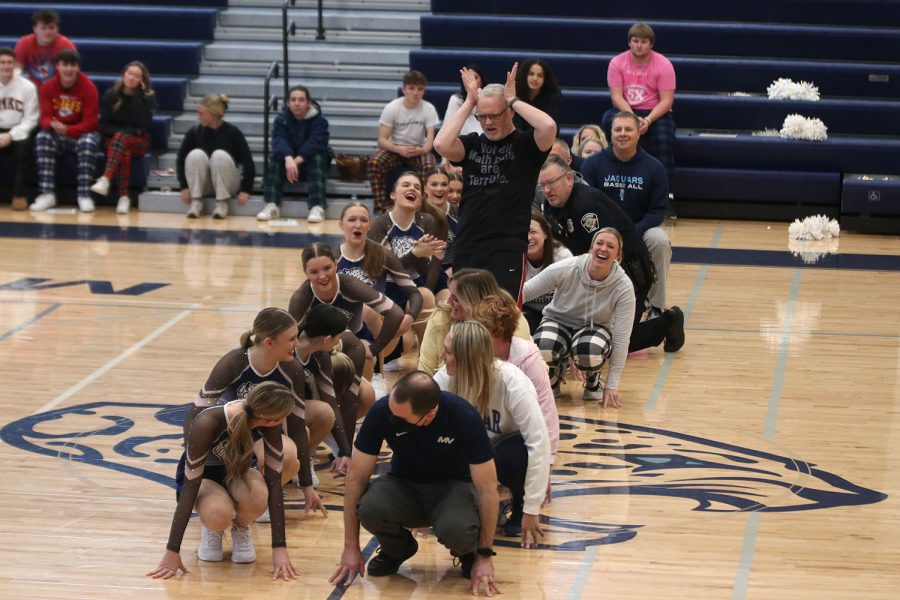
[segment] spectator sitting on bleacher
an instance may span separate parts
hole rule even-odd
[[[378,145],[380,149],[368,162],[368,174],[374,198],[375,211],[380,214],[388,209],[388,194],[386,179],[389,172],[401,167],[417,172],[422,181],[435,167],[435,158],[432,152],[436,125],[440,122],[435,107],[429,102],[422,99],[425,91],[426,79],[420,71],[409,71],[403,77],[403,96],[388,103],[383,110],[379,120]],[[463,105],[465,111],[471,111],[471,105]]]
[[[203,210],[202,196],[213,194],[217,202],[211,216],[216,219],[224,219],[228,213],[228,200],[235,195],[240,205],[246,204],[253,186],[255,175],[255,166],[247,141],[240,129],[224,120],[229,100],[226,95],[210,94],[204,97],[197,106],[198,123],[186,133],[179,148],[176,163],[177,176],[181,190],[181,199],[190,206],[186,216],[190,218],[198,218]]]
[[[443,122],[446,122],[458,111],[465,101],[467,93],[461,82],[459,91],[450,96],[445,114]],[[484,131],[477,119],[475,112],[475,107],[470,112],[463,125],[460,133],[463,135],[474,132],[479,134]],[[470,64],[466,68],[473,72],[477,78],[477,83],[479,88],[483,86],[484,82],[484,74],[481,68],[475,64]]]
[[[38,94],[33,83],[16,72],[15,55],[10,47],[0,47],[0,152],[13,154],[14,159],[15,179],[12,203],[13,210],[24,210],[27,206],[25,180],[26,166],[33,161],[33,140],[31,135],[37,125],[40,114]]]
[[[75,45],[67,38],[59,33],[60,18],[56,11],[43,9],[34,12],[32,16],[33,33],[21,37],[15,46],[15,59],[23,71],[23,75],[28,78],[38,87],[54,76],[59,53],[65,49],[76,50]]]
[[[583,124],[576,132],[572,140],[571,150],[574,155],[580,156],[583,142],[590,137],[600,137],[601,135],[605,141],[606,137],[599,125],[593,124]]]
[[[643,140],[645,149],[664,166],[671,186],[673,180],[675,123],[671,114],[676,86],[676,76],[671,62],[664,56],[652,50],[655,40],[654,31],[648,24],[638,22],[630,28],[627,35],[629,50],[618,55],[611,60],[608,68],[607,79],[613,108],[604,114],[602,121],[606,136],[610,137],[612,120],[621,111],[632,112],[640,117],[639,133]],[[674,206],[668,206],[669,213],[674,216]]]
[[[83,212],[94,212],[94,203],[89,194],[89,186],[94,175],[101,138],[97,131],[98,121],[98,92],[95,85],[80,69],[80,57],[76,51],[64,48],[57,57],[56,74],[40,88],[41,115],[39,132],[36,138],[36,162],[38,174],[39,194],[29,209],[33,211],[43,211],[56,205],[55,182],[57,155],[73,152],[77,157],[77,199],[79,210]]]
[[[289,89],[287,105],[275,119],[272,128],[272,159],[265,175],[264,194],[266,205],[257,215],[257,220],[266,221],[279,218],[283,186],[287,183],[295,183],[305,179],[308,187],[308,201],[309,213],[306,220],[310,223],[318,223],[324,221],[326,200],[326,182],[331,159],[329,144],[329,123],[322,113],[320,106],[311,97],[306,86],[298,85]]]
[[[582,142],[580,153],[580,158],[585,159],[589,156],[597,152],[604,150],[608,145],[605,136],[602,138],[595,136],[589,136]]]
[[[537,58],[525,60],[520,66],[516,78],[516,96],[547,114],[557,123],[557,132],[561,97],[561,92],[555,76],[545,60]],[[534,128],[517,114],[514,119],[515,127],[521,131],[530,131]]]
[[[621,112],[612,120],[612,145],[605,150],[594,154],[585,160],[582,171],[583,178],[588,184],[601,190],[616,201],[631,219],[649,249],[658,279],[649,290],[650,318],[663,315],[666,307],[666,282],[672,254],[671,243],[665,231],[660,227],[665,217],[668,200],[668,182],[665,169],[659,161],[639,147],[639,129],[641,121],[633,112]]]
[[[108,195],[111,179],[116,178],[119,198],[115,212],[126,215],[130,207],[128,192],[132,157],[142,157],[150,147],[150,131],[155,104],[155,94],[152,89],[149,72],[144,64],[138,61],[132,61],[123,68],[122,78],[103,94],[100,104],[99,130],[103,134],[107,150],[105,173],[89,189],[102,196]]]

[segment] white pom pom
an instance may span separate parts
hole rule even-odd
[[[827,128],[823,122],[817,118],[809,118],[796,114],[791,114],[786,117],[780,132],[781,138],[815,141],[823,141],[827,139]]]
[[[812,83],[803,81],[798,84],[787,78],[779,78],[769,85],[767,89],[769,99],[776,100],[791,100],[818,101],[820,98],[818,87]]]
[[[789,239],[796,240],[822,240],[834,238],[840,236],[840,227],[837,221],[829,219],[823,215],[814,215],[801,220],[798,219],[789,225]]]

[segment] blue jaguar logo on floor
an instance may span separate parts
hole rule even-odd
[[[549,535],[542,548],[575,551],[594,545],[625,542],[635,537],[642,526],[640,514],[651,501],[654,511],[673,516],[690,512],[787,512],[876,503],[888,498],[885,494],[859,486],[803,460],[658,428],[560,415],[561,442],[553,477],[553,503],[542,520]],[[175,406],[155,403],[95,402],[33,415],[6,425],[0,432],[3,442],[22,450],[115,470],[174,488],[174,468],[180,454],[181,427],[189,404]],[[598,518],[590,520],[567,518],[566,511],[578,503],[577,514],[584,515],[584,502],[589,499]],[[518,540],[500,538],[497,545],[517,546]],[[287,503],[288,508],[300,508],[293,503]]]

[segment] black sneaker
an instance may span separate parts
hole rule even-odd
[[[461,569],[462,576],[467,579],[471,579],[471,571],[475,561],[476,555],[473,551],[472,553],[471,553],[456,557],[454,557],[454,566],[459,566]]]
[[[674,306],[666,311],[666,317],[668,321],[664,346],[664,352],[676,352],[685,344],[684,319],[684,314],[678,306]]]
[[[396,559],[389,556],[379,547],[377,555],[369,561],[366,571],[370,576],[377,577],[390,575],[396,573],[403,562],[411,557],[417,552],[418,544],[413,540],[414,545],[412,552],[402,558]]]
[[[518,504],[518,507],[514,501],[512,510],[507,522],[503,525],[502,530],[503,535],[511,537],[517,537],[521,536],[522,530],[523,504]]]

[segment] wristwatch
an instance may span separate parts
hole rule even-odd
[[[518,97],[515,97],[509,101],[508,104],[508,108],[511,109],[512,109],[513,105],[520,100]]]
[[[493,548],[487,547],[481,547],[476,550],[476,554],[480,556],[489,557],[495,556],[496,552],[491,549]]]

